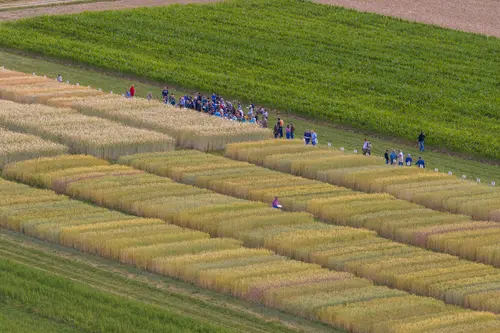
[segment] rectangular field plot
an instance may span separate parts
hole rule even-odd
[[[104,119],[83,115],[71,109],[57,108],[36,104],[20,104],[8,101],[0,101],[0,124],[12,130],[18,130],[38,135],[46,139],[56,141],[68,146],[70,152],[87,154],[109,159],[115,159],[122,155],[144,152],[173,150],[175,146],[175,140],[164,134],[147,130],[134,128]]]

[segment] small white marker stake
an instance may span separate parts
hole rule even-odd
[[[100,88],[98,88],[98,91],[101,92],[103,90]]]
[[[354,149],[354,153],[357,154],[358,152],[358,150],[356,149]]]
[[[342,147],[341,146],[340,151],[344,151],[344,147]]]
[[[328,147],[331,147],[332,146],[331,142],[328,142]]]
[[[478,183],[482,182],[481,181],[480,178],[477,178],[476,181]]]
[[[494,181],[492,181],[491,184],[492,186],[496,186],[496,182]]]
[[[31,74],[34,76],[36,76],[36,73],[34,72]]]
[[[79,86],[79,83],[77,81],[76,86]]]
[[[452,176],[450,175],[452,175],[454,174],[450,171],[449,170],[448,175]]]
[[[70,83],[68,79],[66,82],[68,85]]]
[[[110,91],[110,94],[113,94],[113,91]]]
[[[435,168],[434,170],[435,172],[439,172],[438,168]]]
[[[465,179],[468,177],[466,175],[462,175],[462,178]]]

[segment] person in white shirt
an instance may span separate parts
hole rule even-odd
[[[397,157],[398,164],[399,166],[403,166],[404,164],[404,154],[400,149]]]
[[[369,143],[367,139],[365,137],[364,143],[362,147],[363,155],[366,155],[368,151],[368,143]]]
[[[59,73],[57,76],[57,81],[62,83],[63,81],[63,79],[61,75]]]

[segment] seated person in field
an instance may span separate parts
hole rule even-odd
[[[305,130],[307,131],[304,134],[304,140],[306,145],[308,145],[311,141],[312,136],[310,131],[309,130]]]
[[[273,201],[272,203],[272,207],[274,208],[278,208],[278,209],[282,208],[282,206],[279,202],[278,197],[276,196]]]

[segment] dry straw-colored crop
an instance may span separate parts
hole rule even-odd
[[[98,97],[75,101],[72,106],[76,109],[88,115],[103,117],[122,122],[129,125],[137,126],[162,132],[172,136],[177,140],[177,145],[181,147],[198,149],[204,151],[222,149],[229,143],[245,141],[252,141],[266,139],[272,136],[271,132],[267,129],[259,128],[256,124],[241,123],[186,109],[175,108],[158,102],[139,98],[127,99],[105,99]]]
[[[3,168],[6,164],[23,160],[33,159],[39,157],[60,155],[66,153],[69,149],[65,146],[57,143],[42,139],[36,136],[32,135],[14,132],[4,129],[0,127],[0,168]]]
[[[308,149],[304,152],[305,147],[296,142],[273,140],[260,142],[238,143],[229,145],[226,150],[226,156],[236,159],[268,167],[283,172],[295,174],[329,183],[367,192],[384,192],[389,193],[399,198],[417,203],[432,209],[448,211],[454,213],[469,215],[474,219],[500,221],[500,188],[484,184],[458,179],[454,176],[429,170],[406,166],[402,167],[384,165],[382,161],[376,157],[357,155],[350,155],[323,148]]]
[[[109,159],[115,159],[122,155],[154,151],[165,151],[172,150],[175,145],[175,140],[164,134],[142,129],[138,129],[100,118],[87,116],[70,109],[57,108],[36,104],[25,105],[7,101],[0,101],[0,123],[9,129],[22,131],[41,136],[46,139],[56,141],[69,147],[69,152],[87,154]]]
[[[369,280],[357,278],[348,273],[331,271],[315,265],[292,260],[274,254],[268,250],[243,248],[236,240],[211,238],[206,234],[177,227],[156,219],[138,218],[69,199],[46,190],[41,190],[0,179],[0,226],[35,235],[40,238],[144,268],[157,273],[181,279],[215,291],[228,293],[246,300],[293,313],[299,316],[318,320],[353,333],[375,333],[394,329],[402,325],[410,332],[418,332],[418,322],[431,328],[434,322],[439,321],[442,332],[447,332],[458,323],[476,328],[500,329],[500,322],[494,314],[461,309],[430,298],[412,296],[404,292],[383,287],[374,286]],[[46,161],[42,169],[47,169]]]
[[[471,303],[476,309],[498,311],[491,299],[500,299],[500,270],[490,266],[460,260],[455,256],[438,253],[386,240],[376,236],[374,232],[348,227],[337,227],[314,220],[308,213],[291,213],[273,209],[264,204],[237,199],[187,185],[176,183],[167,178],[145,173],[129,167],[117,165],[109,165],[104,161],[89,162],[93,158],[85,157],[81,162],[89,167],[73,167],[73,160],[63,157],[41,159],[39,168],[36,160],[16,163],[5,170],[5,175],[31,184],[42,185],[81,199],[89,200],[100,205],[125,211],[141,216],[161,219],[179,226],[209,233],[214,236],[234,238],[251,247],[263,247],[289,257],[357,274],[382,284],[422,295],[429,295],[458,305],[467,306]],[[341,190],[337,196],[315,198],[313,193],[307,204],[322,208],[321,213],[348,224],[356,214],[372,214],[381,210],[378,206],[388,204],[407,211],[407,205],[417,205],[395,199],[387,194],[367,194],[347,195]],[[264,190],[270,195],[280,183],[273,183],[275,172],[268,170],[270,177],[258,172],[267,182],[245,183],[243,190],[238,191],[238,183],[231,177],[225,180],[223,174],[215,176],[212,182],[208,181],[210,174],[203,176],[203,182],[208,187],[217,184],[224,191],[239,192],[243,198],[255,189]],[[190,173],[180,173],[183,164],[178,158],[169,164],[167,154],[152,153],[121,158],[120,162],[147,165],[147,155],[159,166],[164,162],[164,173],[172,166],[181,179]],[[212,157],[217,160],[223,157],[182,151],[171,153],[174,157],[182,156],[196,160],[196,156],[203,156],[202,161],[216,170],[215,163],[207,163]],[[453,250],[461,249],[463,257],[481,248],[479,243],[464,242]],[[151,261],[137,252],[141,257],[139,265],[160,271],[165,269],[160,261]],[[472,282],[476,291],[482,288],[482,298],[476,298],[473,304],[468,301],[469,294],[462,291],[472,287]],[[325,186],[317,181],[305,180],[306,184],[299,182],[298,193],[301,202],[308,183]],[[294,176],[285,175],[290,181],[286,189],[293,195]],[[187,169],[199,172],[200,161],[196,161]],[[490,280],[476,281],[477,273],[490,276]],[[321,194],[327,194],[328,190],[323,187],[316,187]],[[368,208],[358,209],[362,198]],[[437,238],[435,248],[443,246]],[[338,191],[336,187],[330,185],[333,194]],[[434,275],[434,271],[445,273]],[[450,273],[460,271],[462,275]],[[190,178],[197,183],[198,178]]]

